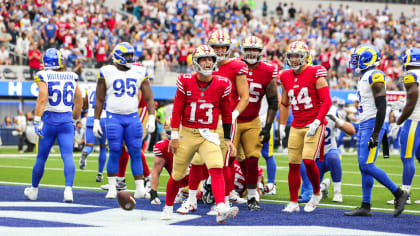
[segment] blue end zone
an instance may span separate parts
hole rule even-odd
[[[325,208],[317,208],[313,213],[307,213],[303,211],[303,206],[301,206],[301,212],[289,214],[280,212],[284,207],[284,205],[261,203],[261,211],[254,211],[250,212],[245,205],[237,205],[240,210],[236,219],[228,221],[226,225],[235,226],[320,226],[386,232],[394,233],[419,234],[419,229],[420,215],[403,214],[396,218],[390,213],[374,212],[372,217],[350,217],[344,216],[344,212],[349,210]],[[68,207],[28,207],[6,206],[0,207],[0,211],[31,211],[56,212],[74,214],[84,214],[119,207],[115,199],[105,199],[106,191],[73,190],[74,196],[74,204],[91,205],[86,207],[73,206],[70,202]],[[44,227],[89,227],[86,225],[76,225],[60,222],[52,222],[4,217],[0,217],[0,225],[10,227],[40,227],[41,224]],[[207,216],[206,214],[211,208],[203,203],[198,203],[198,210],[191,215],[200,215],[200,218],[175,223],[172,225],[199,226],[216,226],[215,216]],[[0,201],[25,202],[33,202],[26,199],[23,193],[25,187],[20,186],[0,185],[0,192],[8,194],[0,194]],[[63,189],[43,188],[39,188],[38,202],[57,202],[62,203],[63,199]],[[158,205],[151,205],[148,199],[136,199],[137,203],[136,208],[140,210],[162,211],[164,204]],[[174,204],[174,210],[178,208],[181,204]],[[95,219],[92,219],[89,223],[95,225]],[[163,204],[164,202],[164,197],[160,196]]]

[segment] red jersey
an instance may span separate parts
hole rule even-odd
[[[177,91],[175,96],[171,127],[174,128],[179,128],[182,118],[182,125],[186,127],[195,128],[205,128],[216,129],[218,121],[219,114],[222,113],[222,119],[224,124],[232,124],[232,112],[229,107],[230,103],[230,97],[232,86],[228,79],[217,75],[213,75],[212,81],[207,84],[205,88],[201,88],[198,83],[197,73],[193,74],[183,74],[178,77],[177,84]]]
[[[321,105],[321,101],[318,95],[318,92],[316,88],[316,83],[319,78],[326,77],[327,73],[326,69],[322,66],[307,66],[307,68],[298,75],[295,75],[292,69],[285,70],[280,75],[280,80],[286,91],[282,91],[287,93],[289,98],[289,102],[292,108],[292,112],[294,117],[291,126],[295,128],[303,128],[315,120],[320,110]],[[327,124],[325,118],[320,122]]]
[[[173,159],[173,155],[172,153],[168,151],[169,144],[169,140],[165,139],[164,140],[157,142],[153,147],[153,151],[155,156],[165,159],[165,168],[168,172],[170,174],[172,173]]]
[[[219,75],[225,77],[229,79],[232,85],[231,105],[231,111],[233,111],[236,107],[236,106],[239,101],[239,96],[236,87],[236,78],[238,75],[247,74],[248,72],[248,67],[244,61],[234,58],[230,58],[228,62],[225,64],[219,67],[217,71],[213,72],[213,75]]]
[[[264,62],[260,62],[258,66],[252,70],[248,70],[247,76],[247,80],[249,85],[249,103],[245,110],[240,114],[237,120],[239,123],[251,121],[260,115],[259,114],[262,99],[265,93],[266,86],[274,79],[275,81],[278,76],[278,71],[277,67],[270,64]]]
[[[234,181],[234,188],[238,193],[242,194],[243,191],[246,190],[246,186],[247,186],[245,177],[237,160],[235,158],[234,163],[235,174]],[[258,167],[258,182],[261,182],[264,186],[264,173],[263,169],[259,166]]]

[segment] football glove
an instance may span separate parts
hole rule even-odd
[[[328,112],[327,117],[336,123],[337,123],[338,126],[341,127],[344,125],[344,121],[337,117],[337,111],[335,107],[333,106],[331,106],[330,110]]]
[[[369,149],[374,148],[378,145],[378,139],[379,134],[378,134],[374,132],[373,132],[369,140],[368,147],[369,145]]]
[[[99,119],[95,119],[94,121],[93,132],[96,137],[101,138],[101,137],[103,133],[100,123],[100,120]]]
[[[36,134],[42,139],[43,137],[42,131],[40,125],[40,123],[38,122],[34,122],[34,129]]]
[[[315,119],[312,123],[304,127],[309,128],[306,134],[307,137],[312,136],[314,136],[316,133],[317,129],[319,126],[321,122],[317,119]]]
[[[391,129],[390,134],[392,138],[393,139],[395,139],[393,140],[397,139],[398,132],[400,128],[400,125],[394,124],[396,125],[393,125]]]
[[[284,137],[286,137],[286,134],[285,130],[286,126],[284,125],[280,125],[279,130],[279,137],[281,141]]]
[[[149,115],[149,117],[148,121],[146,125],[147,132],[149,133],[153,133],[155,130],[155,115]]]
[[[271,127],[265,126],[261,131],[259,135],[259,137],[261,141],[262,145],[263,144],[269,141],[270,137],[270,133]],[[261,139],[262,137],[262,141]]]

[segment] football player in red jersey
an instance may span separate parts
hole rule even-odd
[[[236,119],[243,110],[244,112],[249,100],[249,92],[248,83],[246,82],[247,66],[243,61],[233,58],[229,58],[232,43],[229,34],[223,30],[218,30],[211,33],[208,44],[214,50],[217,55],[217,71],[213,71],[213,75],[218,75],[229,79],[232,85],[231,102],[230,107],[232,114],[233,132],[232,141],[233,143],[236,126]],[[220,123],[217,128],[217,132],[219,136],[221,145],[220,145],[224,161],[223,173],[225,181],[225,204],[229,204],[229,200],[235,203],[246,203],[246,201],[234,193],[234,173],[233,162],[234,158],[229,158],[230,154],[223,140],[224,135],[222,127]],[[204,162],[197,153],[192,161],[192,165],[190,170],[189,189],[189,199],[194,200],[202,175]],[[191,207],[187,204],[191,203],[187,201],[176,211],[186,215]],[[217,214],[217,212],[212,211],[207,214]]]
[[[248,193],[248,200],[247,202],[249,210],[260,210],[259,201],[259,196],[257,193],[258,171],[258,161],[261,154],[262,144],[269,140],[271,127],[277,111],[278,103],[276,79],[278,76],[278,71],[276,66],[262,62],[261,59],[264,48],[263,42],[260,38],[253,36],[249,36],[242,41],[241,48],[243,56],[243,61],[247,64],[248,68],[247,80],[249,85],[249,103],[245,110],[241,113],[237,119],[237,127],[234,142],[235,147],[238,148],[240,144],[243,149],[245,159],[238,154],[237,158],[239,162],[246,161],[246,177]],[[268,104],[268,112],[266,120],[265,127],[261,128],[261,122],[259,116],[259,111],[261,106],[261,102],[264,95],[266,95]]]
[[[193,158],[195,153],[199,153],[208,168],[212,183],[212,189],[217,206],[217,213],[216,222],[223,223],[229,218],[235,217],[238,213],[238,208],[225,205],[224,196],[225,188],[223,174],[223,157],[219,146],[220,142],[216,129],[220,112],[222,117],[224,136],[224,140],[229,152],[235,155],[236,150],[231,141],[232,115],[230,107],[230,95],[232,88],[230,81],[223,77],[212,74],[216,67],[217,56],[212,48],[206,45],[201,45],[195,49],[192,58],[194,68],[197,73],[179,75],[177,82],[177,89],[172,116],[171,129],[171,140],[169,144],[169,149],[174,155],[173,168],[171,176],[168,181],[166,203],[160,219],[166,220],[171,219],[173,212],[173,204],[181,181],[184,177],[187,169]],[[182,129],[179,128],[182,121]]]
[[[298,203],[298,193],[301,182],[300,175],[300,166],[302,159],[306,167],[308,177],[312,183],[313,189],[313,194],[311,200],[305,205],[304,212],[311,212],[315,209],[322,197],[320,193],[320,178],[319,171],[315,162],[315,158],[323,149],[323,141],[326,121],[325,117],[329,110],[332,103],[326,78],[327,72],[325,68],[321,66],[314,66],[308,65],[309,53],[307,45],[301,41],[295,41],[289,45],[286,55],[287,64],[292,68],[282,72],[280,77],[282,92],[280,111],[280,139],[285,136],[285,127],[289,111],[289,105],[291,105],[294,118],[291,125],[288,144],[289,160],[289,171],[288,178],[290,197],[289,205],[282,212],[298,212],[300,209]]]

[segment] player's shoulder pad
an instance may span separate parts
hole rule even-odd
[[[34,77],[34,81],[37,82],[41,82],[39,81],[45,82],[46,75],[46,71],[40,71],[36,73]]]
[[[101,67],[99,70],[98,75],[98,79],[104,79],[106,78],[108,74],[113,73],[113,72],[115,69],[116,68],[112,65],[108,65]]]
[[[368,79],[370,87],[371,87],[376,83],[385,83],[385,75],[382,71],[378,70],[374,70],[370,75]]]
[[[405,72],[403,76],[403,82],[404,84],[415,83],[419,83],[417,74],[413,72],[407,71],[409,72]]]
[[[316,78],[325,77],[327,76],[327,72],[326,68],[320,65],[315,65],[317,66],[312,66],[313,71],[315,76],[314,77]]]

